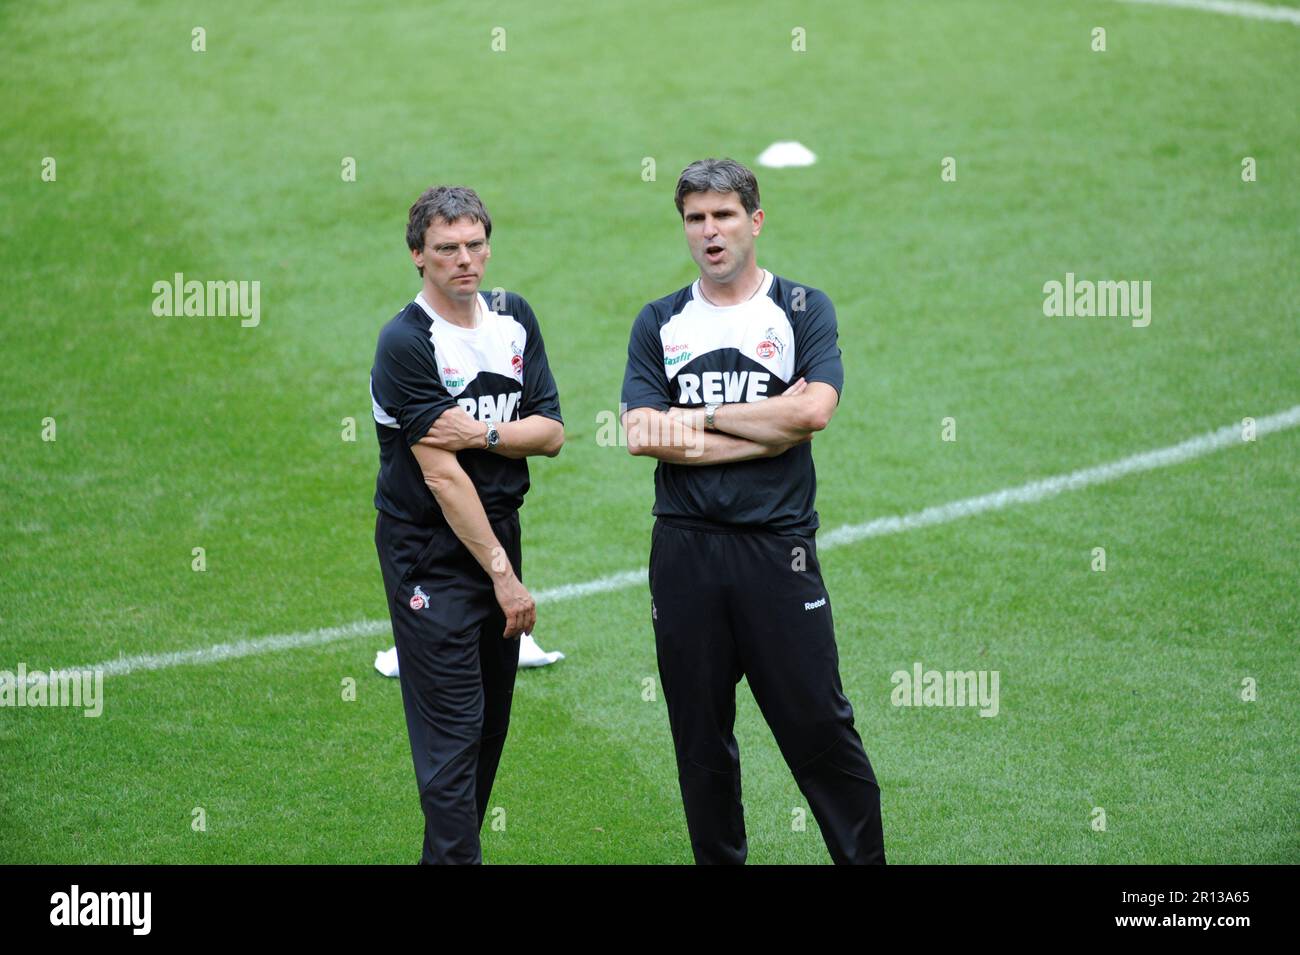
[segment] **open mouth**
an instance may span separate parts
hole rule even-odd
[[[711,244],[705,248],[704,252],[707,260],[711,263],[715,263],[721,260],[725,250],[722,246],[715,244]]]

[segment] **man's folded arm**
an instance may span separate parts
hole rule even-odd
[[[418,441],[420,445],[453,453],[464,449],[491,450],[505,457],[517,459],[535,455],[557,456],[564,442],[563,423],[544,414],[536,414],[514,421],[496,423],[500,441],[495,448],[488,449],[486,441],[487,424],[474,419],[457,405],[443,412],[429,427],[427,433]]]
[[[714,430],[768,446],[787,445],[804,441],[827,427],[838,405],[839,394],[835,387],[825,382],[810,382],[801,393],[791,396],[781,395],[755,402],[721,404],[714,413]],[[691,409],[683,418],[696,427],[703,428],[705,415],[703,409]]]
[[[649,456],[669,463],[691,465],[707,465],[741,461],[773,455],[776,449],[746,439],[704,430],[652,408],[644,407],[626,411],[622,417],[630,455]],[[779,450],[787,450],[788,443]]]
[[[497,424],[500,440],[494,451],[504,457],[516,459],[534,455],[544,455],[552,458],[558,455],[564,442],[563,423],[541,414],[534,414],[516,421],[504,422]]]

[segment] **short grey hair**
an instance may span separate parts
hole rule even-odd
[[[677,209],[684,219],[684,199],[687,194],[702,192],[736,193],[747,214],[751,215],[760,208],[759,190],[756,178],[750,169],[737,161],[727,158],[720,159],[710,158],[693,162],[684,169],[677,182],[675,200]]]
[[[423,249],[428,227],[437,219],[450,224],[464,218],[483,224],[487,239],[491,238],[492,226],[491,219],[479,196],[473,189],[461,186],[435,186],[426,190],[410,208],[406,235],[408,246],[412,251]],[[422,276],[423,269],[419,269]]]

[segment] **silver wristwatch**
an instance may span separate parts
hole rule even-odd
[[[720,404],[712,403],[713,404],[706,403],[704,407],[706,414],[705,419],[706,429],[714,430],[714,419],[715,413]]]
[[[486,435],[487,443],[486,448],[491,449],[497,446],[500,440],[500,436],[498,430],[492,422],[488,422]]]

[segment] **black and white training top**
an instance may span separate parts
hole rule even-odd
[[[506,422],[538,414],[562,422],[556,385],[550,370],[538,322],[530,306],[521,296],[497,292],[479,294],[477,324],[472,328],[458,326],[437,315],[421,294],[381,329],[369,384],[380,449],[380,462],[374,506],[403,521],[432,527],[447,524],[410,448],[422,438],[439,415],[457,404],[478,421]],[[498,521],[519,508],[530,485],[526,459],[512,459],[481,449],[457,451],[459,463],[475,485],[489,521]]]
[[[712,305],[701,295],[698,282],[644,306],[632,327],[622,397],[626,410],[649,408],[662,411],[672,406],[699,407],[709,403],[753,402],[780,395],[798,378],[829,383],[842,393],[843,372],[834,307],[824,292],[768,273],[752,299],[726,308]],[[700,466],[659,462],[655,472],[655,515],[693,519],[717,524],[757,526],[776,531],[811,531],[819,525],[815,506],[816,481],[810,443],[801,444],[774,458]]]

